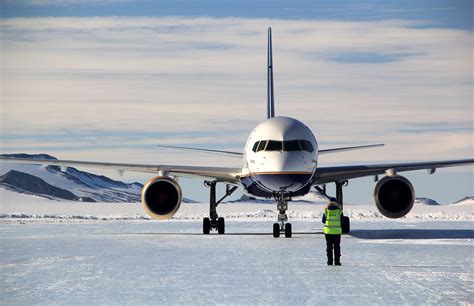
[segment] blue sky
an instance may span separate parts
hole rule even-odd
[[[473,157],[472,52],[472,1],[211,1],[37,0],[1,1],[2,66],[1,151],[6,152],[50,153],[60,158],[124,162],[240,166],[242,161],[219,156],[158,151],[153,144],[190,145],[207,148],[241,150],[248,134],[265,116],[265,97],[266,27],[272,25],[274,32],[276,114],[293,116],[307,123],[315,133],[322,147],[384,142],[387,146],[381,149],[322,157],[320,163],[326,165],[461,158]],[[407,175],[414,182],[418,195],[448,202],[473,194],[473,174],[470,167],[440,171],[430,177],[424,171]],[[353,181],[347,191],[348,202],[370,202],[374,182],[369,178]],[[205,199],[205,190],[199,181],[182,180],[187,197]],[[127,174],[126,180],[147,180],[147,175]]]
[[[340,1],[336,0],[318,1],[300,1],[268,0],[264,1],[244,0],[237,1],[223,0],[203,0],[199,1],[173,0],[162,1],[142,0],[129,1],[125,0],[96,1],[92,0],[27,0],[21,1],[7,0],[3,2],[2,17],[62,16],[187,16],[192,17],[205,16],[221,18],[226,17],[301,19],[334,20],[367,21],[390,19],[399,19],[423,21],[426,27],[442,27],[466,29],[472,29],[472,1],[466,0],[423,0],[413,1],[409,0],[389,1]]]

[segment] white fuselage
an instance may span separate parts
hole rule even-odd
[[[318,157],[318,145],[315,137],[309,128],[301,122],[295,119],[287,117],[273,117],[261,123],[253,130],[249,136],[245,147],[244,156],[244,166],[241,181],[249,193],[256,196],[268,197],[272,194],[281,192],[290,193],[294,193],[301,189],[309,184],[316,170]]]

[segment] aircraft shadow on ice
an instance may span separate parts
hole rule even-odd
[[[474,230],[464,229],[370,229],[368,230],[351,230],[350,236],[361,239],[474,239]]]

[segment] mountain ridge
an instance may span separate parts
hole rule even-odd
[[[103,175],[99,175],[79,170],[73,167],[67,167],[66,171],[61,171],[61,167],[48,165],[30,164],[0,163],[0,185],[11,190],[21,193],[25,193],[44,197],[50,199],[62,199],[74,201],[95,202],[132,203],[136,203],[141,201],[141,190],[143,185],[137,182],[127,183],[109,178]],[[14,154],[0,154],[3,157],[17,158],[48,159],[56,160],[57,158],[48,154],[36,154],[16,153]],[[185,198],[182,202],[195,202]]]

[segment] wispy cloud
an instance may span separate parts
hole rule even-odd
[[[4,151],[28,150],[37,145],[74,150],[80,145],[92,150],[101,146],[116,147],[123,143],[153,150],[152,143],[190,143],[204,146],[241,147],[248,133],[265,115],[266,26],[272,25],[274,30],[274,44],[276,107],[277,114],[293,116],[306,122],[315,132],[323,144],[340,144],[358,142],[385,142],[388,146],[383,155],[378,152],[351,155],[355,160],[381,160],[424,159],[428,148],[436,159],[472,156],[472,31],[421,28],[419,22],[399,20],[359,22],[225,18],[199,18],[167,17],[159,18],[97,17],[79,18],[65,17],[61,18],[14,18],[0,20],[2,52],[1,65],[1,116],[2,146]],[[345,157],[333,156],[328,162],[339,161]],[[453,129],[459,122],[463,122],[462,129]]]
[[[384,63],[400,61],[403,59],[414,55],[402,53],[395,54],[375,53],[365,52],[367,53],[357,52],[351,52],[349,53],[342,53],[336,54],[332,56],[329,56],[329,59],[337,62],[348,63]]]

